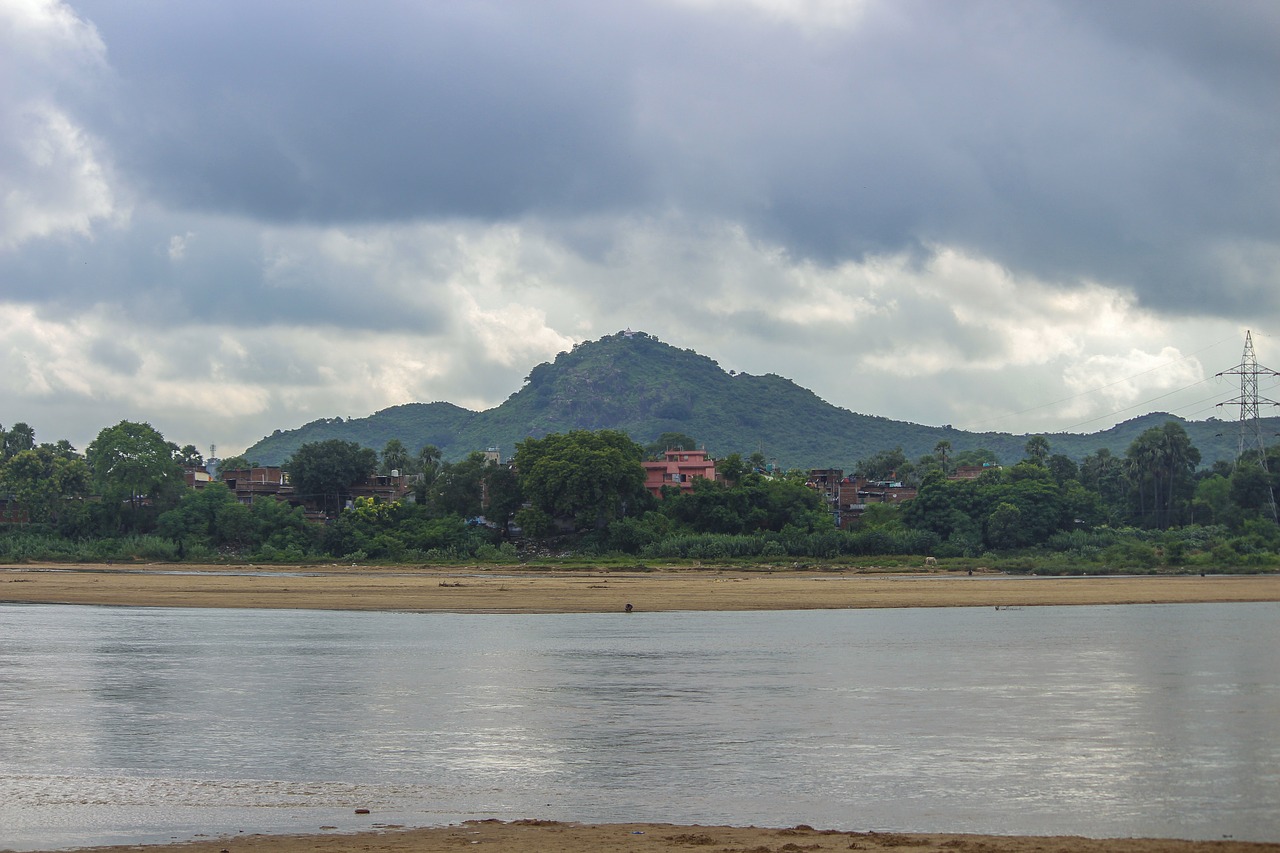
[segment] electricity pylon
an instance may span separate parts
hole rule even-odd
[[[1236,375],[1240,376],[1240,397],[1216,405],[1221,406],[1238,406],[1240,411],[1239,426],[1239,441],[1236,464],[1247,449],[1257,448],[1260,466],[1267,477],[1270,507],[1273,520],[1277,520],[1277,509],[1274,492],[1271,486],[1266,451],[1266,441],[1261,423],[1260,408],[1262,404],[1276,406],[1280,403],[1258,396],[1258,376],[1263,375],[1270,377],[1280,376],[1275,370],[1258,365],[1251,336],[1251,331],[1247,330],[1243,355],[1241,363],[1232,369],[1218,373],[1217,376]]]

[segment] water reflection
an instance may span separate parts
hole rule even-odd
[[[1280,605],[1244,604],[1066,608],[792,612],[785,613],[490,616],[0,606],[0,847],[22,848],[148,839],[205,831],[313,830],[325,822],[350,827],[351,807],[372,805],[383,822],[434,823],[465,816],[779,824],[801,822],[838,828],[1275,839],[1280,836],[1280,671],[1272,653],[1280,637]]]

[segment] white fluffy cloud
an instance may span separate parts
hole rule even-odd
[[[0,5],[0,77],[7,81],[0,93],[0,251],[12,250],[31,239],[69,233],[83,237],[91,236],[94,223],[123,215],[99,141],[57,103],[64,89],[92,86],[91,77],[106,71],[104,47],[95,30],[61,4],[39,0],[15,0]]]

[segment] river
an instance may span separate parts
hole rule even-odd
[[[347,831],[388,824],[431,825],[474,817],[814,826],[837,829],[1280,840],[1280,603],[580,615],[478,615],[0,605],[0,847],[17,850],[188,839],[202,833]]]

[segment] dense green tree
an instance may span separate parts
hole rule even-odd
[[[47,450],[52,454],[60,458],[69,460],[76,459],[83,459],[82,455],[78,453],[68,440],[64,439],[60,439],[56,442],[52,443],[42,443],[39,447]]]
[[[995,452],[985,448],[976,448],[957,452],[952,461],[955,467],[988,465],[993,466],[999,465],[999,458]]]
[[[1217,474],[1225,479],[1230,477],[1235,467],[1235,461],[1224,459],[1218,459],[1207,469],[1202,469],[1197,472],[1197,478],[1204,478]]]
[[[705,480],[695,480],[692,492],[673,491],[665,494],[658,506],[658,511],[672,520],[679,529],[698,533],[745,534],[769,531],[779,532],[787,528],[808,532],[830,528],[831,521],[821,496],[802,482],[785,478],[770,478],[749,472],[735,485]]]
[[[888,450],[883,450],[866,459],[860,460],[857,465],[856,472],[869,480],[907,479],[914,469],[900,446]]]
[[[436,515],[431,507],[407,502],[378,502],[368,498],[357,498],[352,509],[344,512],[324,528],[322,548],[333,556],[346,559],[419,560],[433,552],[455,556],[470,554],[480,545],[491,543],[493,536],[487,529],[471,525],[457,514]]]
[[[662,459],[665,453],[670,450],[694,450],[697,446],[695,439],[681,432],[663,432],[652,442],[644,447],[645,458],[652,459]]]
[[[223,483],[212,483],[202,489],[189,491],[181,500],[177,506],[160,515],[157,521],[157,533],[176,540],[212,543],[215,539],[217,509],[237,502],[234,494]]]
[[[117,425],[103,429],[86,450],[86,460],[96,487],[107,502],[127,502],[135,512],[148,498],[154,507],[162,494],[168,491],[177,496],[172,490],[181,486],[181,471],[174,458],[171,445],[148,423],[122,421]]]
[[[917,497],[902,506],[902,519],[910,528],[932,532],[953,545],[954,553],[969,553],[981,545],[992,548],[1017,548],[1044,543],[1055,533],[1097,524],[1102,516],[1097,496],[1073,480],[1059,483],[1049,469],[1028,460],[1010,468],[986,473],[976,480],[946,480],[936,473],[922,482]]]
[[[179,448],[171,443],[170,445],[174,452],[174,457],[178,464],[184,467],[195,468],[204,468],[204,460],[201,454],[194,445],[188,444]]]
[[[1127,513],[1128,484],[1125,461],[1120,457],[1115,456],[1106,448],[1102,448],[1093,454],[1088,455],[1081,461],[1078,474],[1081,484],[1087,489],[1097,494],[1110,523],[1119,523],[1125,520]]]
[[[1232,484],[1229,478],[1220,474],[1215,473],[1196,482],[1192,506],[1192,518],[1195,523],[1204,524],[1237,524],[1239,520],[1239,513],[1232,500]]]
[[[1067,530],[1095,527],[1109,522],[1107,511],[1098,494],[1085,488],[1078,481],[1069,481],[1060,486],[1060,504],[1062,512],[1059,525],[1060,529]]]
[[[1007,502],[1016,507],[1020,514],[1018,540],[1021,545],[1036,544],[1046,541],[1054,532],[1073,529],[1073,510],[1065,503],[1066,492],[1053,481],[1051,475],[1041,479],[1007,480],[1001,484],[988,487],[991,501],[996,503]],[[997,547],[994,542],[989,542],[993,547]]]
[[[628,516],[613,522],[609,527],[608,547],[612,550],[628,553],[637,553],[647,546],[657,543],[672,533],[675,526],[668,516],[656,510],[651,510],[639,515]]]
[[[1016,505],[1006,501],[998,504],[987,517],[985,521],[985,539],[992,548],[1008,549],[1020,547],[1030,544],[1031,538],[1023,522],[1022,512]]]
[[[328,513],[338,512],[350,497],[350,487],[373,474],[377,466],[377,455],[375,451],[353,442],[331,439],[325,441],[303,444],[283,466],[288,473],[296,494],[304,501],[314,502]]]
[[[250,508],[255,526],[255,542],[258,552],[269,558],[302,559],[312,554],[318,544],[323,528],[307,520],[303,509],[281,500],[256,500]]]
[[[1077,480],[1079,476],[1079,467],[1075,461],[1062,454],[1055,454],[1046,459],[1046,466],[1054,478],[1060,485],[1072,480]]]
[[[914,463],[911,475],[911,484],[917,486],[926,478],[932,475],[945,476],[944,467],[936,454],[924,454]]]
[[[1239,519],[1250,518],[1271,517],[1273,496],[1273,476],[1254,460],[1247,461],[1243,460],[1236,465],[1229,479],[1229,496],[1231,501],[1239,511]]]
[[[24,422],[18,422],[8,431],[0,430],[2,440],[0,448],[0,454],[5,459],[9,459],[18,453],[33,449],[35,445],[35,436],[34,429]]]
[[[453,515],[466,519],[476,518],[484,514],[484,482],[489,468],[494,465],[478,450],[456,463],[442,463],[437,474],[428,487],[429,501],[439,513]]]
[[[518,477],[511,465],[488,465],[485,472],[484,487],[485,501],[484,516],[501,530],[505,536],[509,524],[524,504],[524,496],[520,489]]]
[[[570,520],[579,527],[603,529],[610,522],[645,503],[645,471],[642,464],[643,448],[623,433],[612,430],[589,431],[577,430],[518,442],[514,462],[521,490],[532,506],[557,519]]]
[[[30,521],[56,523],[68,501],[85,497],[90,479],[88,466],[78,457],[68,458],[61,455],[50,445],[41,445],[36,448],[19,451],[0,465],[0,489],[12,494],[17,503],[26,510]]]
[[[750,466],[739,453],[732,453],[721,459],[716,460],[716,473],[730,486],[738,484],[750,470]]]
[[[1023,460],[1017,464],[1002,470],[999,479],[1006,483],[1015,483],[1028,480],[1042,482],[1049,482],[1053,480],[1051,472],[1044,466],[1029,460]]]
[[[214,482],[201,489],[188,490],[176,507],[160,515],[157,521],[157,533],[183,543],[201,544],[217,547],[228,547],[239,550],[253,548],[261,539],[261,531],[255,522],[251,508],[242,504],[224,483]],[[259,503],[277,503],[275,498],[263,498]]]
[[[239,550],[251,548],[258,543],[258,526],[255,522],[251,507],[234,501],[219,508],[216,517],[214,530],[218,543]],[[254,503],[278,503],[274,498],[264,498]]]
[[[548,537],[555,532],[555,520],[546,512],[536,507],[530,506],[524,506],[515,513],[514,522],[524,536],[536,539]]]

